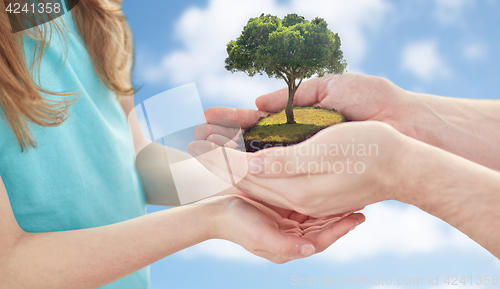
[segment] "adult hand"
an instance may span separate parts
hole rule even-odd
[[[310,79],[301,84],[294,97],[294,106],[318,106],[336,110],[351,120],[358,121],[372,120],[385,122],[404,134],[414,138],[417,137],[414,114],[422,104],[420,100],[401,89],[386,79],[380,77],[351,73],[345,73],[341,75],[328,74],[322,77]],[[286,106],[288,98],[288,90],[285,88],[268,94],[260,96],[256,101],[258,111],[249,109],[238,109],[223,107],[214,107],[206,110],[204,116],[207,122],[214,120],[228,120],[236,122],[244,129],[248,128],[261,118],[278,111]]]
[[[386,143],[392,149],[393,159],[382,157],[380,162],[369,162],[366,172],[355,181],[347,176],[333,176],[329,183],[326,177],[322,186],[312,179],[326,174],[311,174],[311,180],[302,180],[301,193],[289,196],[285,189],[292,191],[299,186],[295,181],[301,176],[294,174],[273,177],[282,179],[274,183],[272,174],[247,175],[237,186],[257,197],[277,205],[292,208],[302,213],[317,216],[345,211],[374,202],[386,199],[394,199],[414,205],[456,227],[498,257],[500,252],[493,228],[498,227],[498,218],[490,217],[498,215],[498,185],[500,174],[493,170],[500,170],[498,136],[495,132],[499,122],[500,103],[495,100],[479,100],[442,97],[404,91],[385,79],[369,76],[348,73],[340,76],[329,75],[304,82],[295,95],[294,104],[299,106],[318,105],[328,108],[334,108],[350,119],[358,121],[376,120],[378,126],[363,132],[361,123],[340,124],[322,131],[306,142],[313,142],[318,138],[327,139],[326,134],[331,134],[333,141],[343,128],[369,135],[379,134],[393,140]],[[256,102],[259,111],[218,107],[208,109],[204,115],[208,124],[213,120],[229,120],[237,122],[245,129],[257,122],[259,118],[281,109],[286,105],[287,93],[285,89],[259,97]],[[287,160],[287,153],[294,147],[305,147],[303,143],[292,147],[267,149],[254,154],[247,154],[252,172],[252,157],[270,151],[274,151],[272,158]],[[202,128],[194,134],[199,141],[192,145],[193,151],[206,140],[218,140],[207,136]],[[398,135],[393,128],[391,133],[387,125],[383,130],[381,121],[404,133]],[[276,186],[261,191],[267,179]],[[206,166],[213,169],[218,164],[204,159]],[[328,194],[339,202],[328,202]],[[379,170],[379,178],[372,179],[376,174],[373,170]],[[327,204],[334,206],[329,211]]]
[[[323,77],[317,77],[302,83],[294,97],[294,105],[301,106],[319,106],[330,109],[334,109],[343,114],[349,119],[356,121],[376,120],[388,123],[402,132],[411,131],[411,126],[407,128],[408,124],[401,125],[401,121],[408,118],[409,109],[408,102],[411,100],[405,92],[391,82],[384,78],[367,75],[351,73],[345,73],[341,75],[328,74]],[[261,110],[271,112],[275,112],[280,110],[285,107],[288,97],[288,90],[282,89],[259,97],[256,101],[257,107]]]
[[[356,121],[376,120],[389,124],[400,132],[410,137],[445,150],[493,169],[500,171],[500,135],[495,132],[500,122],[500,102],[496,100],[466,99],[460,98],[444,97],[407,91],[400,88],[388,80],[380,77],[351,73],[345,73],[341,75],[328,75],[303,82],[297,91],[294,98],[294,105],[301,106],[317,105],[331,109],[335,109],[350,119]],[[258,111],[247,109],[236,109],[221,107],[215,107],[208,109],[205,113],[205,119],[209,122],[213,120],[230,120],[238,122],[243,129],[247,128],[255,123],[259,118],[278,111],[286,106],[288,95],[287,89],[283,89],[261,96],[256,101]]]
[[[247,154],[247,159],[241,156],[244,152],[226,148],[225,152],[229,160],[248,159],[248,162],[238,162],[231,165],[231,173],[241,179],[235,186],[254,197],[273,205],[294,210],[303,214],[319,217],[355,210],[366,205],[384,200],[393,199],[404,189],[405,170],[404,153],[408,139],[387,124],[372,121],[368,122],[354,122],[336,125],[321,131],[310,139],[294,146],[269,148],[252,154]],[[191,143],[188,147],[189,152],[210,170],[221,177],[227,179],[228,173],[227,165],[224,159],[211,157],[207,152],[214,146],[222,146],[227,142],[223,136],[209,140],[201,140]],[[224,130],[217,129],[217,133],[224,135]],[[201,137],[203,129],[198,130]]]
[[[230,148],[225,149],[228,159],[234,159],[233,154],[249,155],[248,168],[251,173],[235,185],[256,197],[270,203],[289,208],[305,215],[324,216],[351,210],[358,207],[384,200],[393,199],[414,205],[452,225],[477,242],[497,257],[500,257],[500,247],[497,242],[498,238],[500,193],[499,195],[500,173],[440,149],[405,136],[386,124],[379,122],[368,121],[340,124],[323,130],[308,140],[294,146],[264,149],[254,154],[247,154]],[[205,166],[214,172],[228,167],[221,159],[206,158],[207,154],[203,154],[203,149],[214,144],[203,139],[190,144],[189,149]],[[239,175],[243,171],[238,165],[230,167],[235,175]],[[376,145],[375,153],[370,153],[370,145]],[[346,165],[351,157],[351,173]],[[334,166],[337,163],[343,164],[343,168]],[[217,142],[223,138],[211,138]],[[358,163],[364,164],[356,170]],[[341,154],[335,153],[340,149]]]
[[[318,219],[312,218],[289,210],[273,207],[250,198],[241,196],[226,196],[207,199],[208,202],[215,202],[223,204],[219,222],[217,222],[212,237],[228,240],[237,243],[253,254],[281,264],[296,259],[306,257],[323,251],[336,241],[365,220],[364,215],[352,212]]]

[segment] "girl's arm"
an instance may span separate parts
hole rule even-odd
[[[364,220],[363,214],[354,214],[341,218],[315,220],[306,218],[304,223],[297,223],[294,219],[304,220],[303,216],[282,211],[280,214],[262,205],[256,206],[249,201],[235,196],[214,197],[200,202],[155,213],[111,225],[87,229],[45,233],[27,233],[20,228],[13,214],[3,182],[0,177],[0,282],[2,289],[19,288],[55,289],[60,288],[96,288],[120,279],[158,260],[180,250],[212,238],[224,239],[239,244],[252,253],[277,263],[282,263],[299,258],[306,257],[323,250]]]
[[[161,167],[154,167],[149,163],[156,163],[157,158],[166,163],[168,155],[170,161],[191,159],[192,156],[184,152],[149,141],[143,134],[134,110],[134,102],[133,97],[125,97],[121,99],[122,107],[127,115],[135,152],[137,159],[136,167],[140,176],[146,196],[147,203],[152,205],[169,206],[175,206],[180,205],[179,199],[170,168],[168,165]],[[209,181],[204,181],[203,177],[207,177],[208,171],[201,165],[199,166],[193,166],[188,173],[181,175],[177,173],[177,181],[183,183],[183,190],[188,191],[197,192],[205,190],[205,186]],[[218,195],[224,195],[228,193],[225,186],[221,186],[220,191]],[[185,180],[179,180],[182,176]],[[233,194],[236,191],[232,190]],[[193,181],[194,177],[196,181]]]
[[[0,177],[0,260],[0,283],[3,288],[96,288],[115,281],[175,252],[214,237],[213,233],[224,202],[207,202],[163,211],[112,225],[81,230],[45,233],[26,233],[18,225],[14,217],[3,182]]]
[[[149,167],[145,164],[136,166],[141,179],[146,197],[147,203],[152,205],[169,206],[173,206],[180,205],[177,194],[176,189],[169,166],[154,168]],[[179,155],[179,158],[183,158],[182,152],[153,143],[144,136],[134,111],[134,97],[123,97],[120,101],[122,107],[128,119],[131,136],[136,157],[141,150],[147,148],[148,152],[144,151],[143,154],[147,153],[151,159],[158,155],[164,156],[163,149],[169,149],[169,155]]]

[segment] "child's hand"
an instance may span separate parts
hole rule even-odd
[[[289,210],[273,207],[242,196],[225,196],[213,198],[215,202],[222,203],[220,216],[211,237],[228,240],[237,243],[253,254],[267,259],[275,263],[281,264],[292,260],[309,256],[323,251],[333,243],[365,220],[364,215],[359,213],[349,213],[317,219],[308,217]]]

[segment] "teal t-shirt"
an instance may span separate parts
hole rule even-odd
[[[71,12],[61,16],[66,26],[62,37],[54,32],[47,51],[42,58],[40,74],[40,86],[46,90],[60,92],[79,92],[75,95],[63,97],[70,98],[81,97],[70,107],[70,117],[59,127],[42,127],[31,124],[30,128],[37,143],[37,148],[29,148],[22,153],[18,143],[4,116],[3,110],[0,109],[0,173],[6,188],[14,214],[21,228],[27,232],[46,232],[74,230],[102,226],[131,219],[145,214],[146,203],[142,185],[135,167],[134,154],[126,117],[114,93],[103,84],[96,73],[89,55],[72,19]],[[139,289],[149,287],[149,272],[146,268],[102,288]],[[27,57],[31,56],[34,48],[34,41],[26,37],[25,48]],[[57,99],[61,96],[45,95],[49,99]]]

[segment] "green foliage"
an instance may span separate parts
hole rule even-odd
[[[270,77],[284,79],[290,88],[297,88],[302,79],[311,77],[316,74],[322,76],[326,73],[342,73],[346,66],[340,46],[341,45],[339,36],[328,29],[327,24],[322,18],[315,18],[311,22],[296,14],[290,14],[281,19],[275,16],[262,14],[258,17],[250,19],[238,39],[228,42],[227,49],[226,69],[233,72],[238,71],[244,71],[250,76],[257,74],[266,74]],[[297,85],[296,80],[300,81]]]

